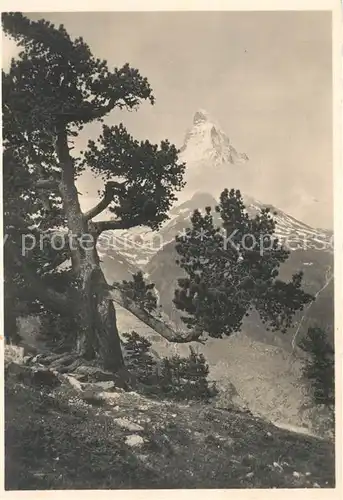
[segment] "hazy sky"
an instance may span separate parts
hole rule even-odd
[[[186,129],[191,125],[194,113],[199,108],[204,108],[218,121],[238,150],[248,154],[251,168],[259,181],[258,192],[266,203],[274,203],[310,224],[325,227],[332,227],[332,133],[331,14],[323,12],[202,12],[88,13],[87,12],[34,14],[35,18],[45,17],[57,24],[63,23],[72,36],[83,36],[97,57],[104,58],[113,66],[120,66],[126,62],[139,69],[142,75],[147,76],[154,91],[157,103],[153,106],[144,103],[138,112],[112,112],[108,121],[112,123],[123,121],[133,135],[155,141],[167,138],[181,147]],[[86,197],[85,205],[93,204],[96,186],[85,177],[79,187]],[[7,42],[4,46],[4,56],[7,61],[14,50]],[[94,140],[98,131],[98,126],[90,126],[85,130]],[[88,138],[85,133],[79,144]]]

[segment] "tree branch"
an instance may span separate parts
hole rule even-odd
[[[127,229],[141,225],[143,225],[143,221],[138,219],[134,219],[125,221],[121,220],[113,220],[101,221],[94,223],[94,228],[97,234],[99,235],[103,232],[108,230]]]
[[[184,335],[177,332],[171,327],[145,310],[141,308],[124,294],[120,289],[116,288],[110,287],[110,295],[115,302],[130,312],[140,320],[149,326],[163,337],[170,342],[181,343],[188,343],[194,341],[202,342],[199,339],[203,332],[202,330],[196,330],[184,333]]]
[[[105,191],[103,198],[97,205],[87,212],[85,213],[84,217],[87,222],[92,219],[104,211],[109,205],[113,199],[114,196],[117,192],[122,190],[126,182],[121,183],[113,181],[106,182]]]
[[[59,119],[65,125],[72,122],[81,121],[85,123],[93,120],[101,118],[110,112],[116,105],[116,100],[110,100],[108,104],[97,108],[92,108],[91,104],[88,106],[84,105],[82,108],[77,111],[69,112],[61,112],[56,115],[57,119]]]

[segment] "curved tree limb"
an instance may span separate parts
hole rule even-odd
[[[95,108],[91,105],[86,105],[90,103],[84,103],[82,107],[78,110],[74,110],[71,112],[60,112],[56,114],[56,118],[64,125],[77,121],[81,121],[85,123],[98,119],[103,117],[113,110],[117,103],[116,99],[111,99],[107,104]]]
[[[113,181],[108,181],[105,186],[105,192],[103,197],[101,201],[97,205],[87,212],[84,215],[85,220],[88,221],[92,219],[104,211],[109,205],[113,199],[113,196],[117,193],[115,192],[121,191],[126,182],[120,183]]]
[[[120,219],[118,220],[105,220],[97,222],[94,223],[94,228],[97,234],[99,235],[103,232],[108,230],[127,229],[138,226],[144,224],[144,220],[140,221],[136,219],[124,221]]]
[[[203,330],[194,330],[183,333],[176,332],[172,327],[140,307],[125,295],[120,289],[111,287],[110,290],[110,295],[115,302],[130,312],[140,320],[154,330],[164,338],[170,342],[181,343],[188,343],[194,341],[201,342],[200,338],[203,333]]]

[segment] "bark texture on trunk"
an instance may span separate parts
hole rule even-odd
[[[77,277],[78,295],[75,314],[77,327],[77,354],[87,360],[97,358],[104,369],[116,372],[124,365],[121,349],[120,340],[116,324],[116,316],[114,307],[108,292],[108,286],[100,266],[100,263],[96,248],[96,241],[97,235],[92,229],[92,223],[87,221],[83,215],[80,207],[77,190],[75,184],[75,175],[73,161],[69,153],[66,128],[61,126],[57,132],[56,150],[62,172],[62,177],[59,187],[68,224],[69,232],[69,243],[71,247],[72,263],[73,269]]]

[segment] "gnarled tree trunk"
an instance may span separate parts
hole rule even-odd
[[[57,132],[56,150],[62,172],[62,177],[59,187],[68,224],[69,234],[69,244],[71,248],[72,262],[73,269],[77,277],[77,286],[78,290],[75,314],[77,329],[76,335],[77,339],[76,343],[78,356],[89,360],[97,358],[104,369],[115,372],[119,370],[124,364],[121,349],[120,340],[116,323],[116,315],[113,303],[108,291],[108,286],[100,266],[100,263],[96,248],[96,241],[97,235],[92,228],[92,222],[85,219],[80,207],[75,181],[74,165],[69,153],[66,128],[61,126]]]
[[[82,282],[82,287],[80,291],[80,307],[78,313],[80,324],[77,340],[77,351],[80,357],[87,359],[93,359],[97,357],[104,369],[115,372],[123,366],[123,359],[122,355],[119,335],[116,322],[116,314],[112,299],[109,294],[108,289],[108,285],[102,272],[95,248],[94,253],[90,260],[92,260],[91,267],[81,261],[81,274],[85,271],[85,278]]]

